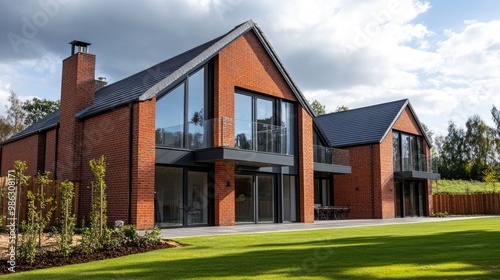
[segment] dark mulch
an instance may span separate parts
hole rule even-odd
[[[104,249],[89,255],[82,253],[80,247],[75,248],[75,251],[68,257],[62,257],[55,251],[46,251],[37,256],[37,261],[31,265],[27,263],[24,259],[18,258],[16,261],[16,266],[15,268],[16,272],[47,268],[51,267],[68,265],[71,264],[77,264],[113,258],[156,250],[175,247],[179,247],[180,245],[171,241],[163,241],[156,245],[145,247],[138,247],[134,245],[127,245],[117,248]],[[10,266],[5,259],[0,259],[0,275],[11,273],[8,269]]]

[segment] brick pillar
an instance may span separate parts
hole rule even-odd
[[[81,159],[83,127],[82,123],[75,118],[75,114],[82,110],[93,103],[94,97],[95,59],[95,55],[83,52],[79,52],[63,60],[62,70],[61,95],[60,123],[58,150],[57,178],[62,181],[67,179],[77,181],[81,180]]]
[[[133,140],[132,155],[132,187],[130,211],[131,211],[131,223],[136,225],[137,229],[146,229],[154,227],[154,212],[155,156],[155,126],[156,98],[151,100],[145,101],[134,104],[133,119],[133,131],[132,136]]]
[[[298,112],[299,146],[299,177],[300,199],[300,221],[306,223],[310,223],[314,222],[314,173],[313,150],[313,129],[312,118],[303,108],[299,108]]]
[[[232,161],[217,161],[215,165],[215,217],[214,221],[216,226],[231,226],[235,224],[235,196],[234,192],[235,188],[235,181],[234,177],[235,163]]]

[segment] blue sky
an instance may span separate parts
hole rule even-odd
[[[408,98],[422,121],[438,134],[445,134],[449,119],[462,126],[470,115],[479,114],[487,123],[492,124],[489,111],[493,105],[500,106],[500,1],[490,0],[467,1],[463,0],[420,1],[408,0],[310,0],[269,1],[263,0],[214,0],[126,1],[64,0],[16,1],[0,0],[0,78],[0,114],[4,114],[9,91],[14,90],[24,99],[35,97],[55,100],[59,98],[61,80],[61,61],[70,54],[69,42],[76,39],[93,43],[89,51],[97,56],[96,77],[105,76],[109,82],[114,82],[225,33],[236,25],[251,19],[260,26],[307,99],[318,99],[331,111],[341,105],[355,108],[399,99]]]

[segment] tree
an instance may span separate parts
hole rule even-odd
[[[22,107],[22,101],[18,97],[17,93],[11,90],[8,98],[9,106],[5,105],[6,110],[6,117],[0,116],[0,143],[6,140],[13,135],[21,131],[25,128],[24,121],[26,115]]]
[[[458,128],[453,121],[449,121],[448,134],[444,139],[442,146],[440,155],[441,163],[439,170],[443,178],[450,179],[470,179],[466,168],[467,162],[467,153],[468,155],[467,146],[465,140],[465,132],[462,128]]]
[[[25,111],[26,115],[24,122],[25,126],[29,126],[37,122],[42,119],[46,116],[53,112],[61,106],[59,100],[53,101],[45,99],[39,99],[35,97],[31,100],[28,100],[23,103],[22,108]]]
[[[335,112],[340,112],[349,110],[349,107],[348,107],[344,105],[340,105],[342,106],[337,106],[335,110]]]
[[[8,122],[5,117],[1,116],[0,117],[0,142],[2,142],[8,139],[12,134],[12,127]]]
[[[317,116],[322,115],[324,115],[326,112],[326,106],[321,104],[318,100],[314,99],[310,104],[312,109]]]
[[[467,120],[466,125],[466,132],[465,139],[467,146],[467,157],[468,161],[467,170],[470,175],[470,179],[475,180],[483,180],[483,172],[487,167],[489,165],[493,163],[494,159],[494,144],[492,139],[494,138],[494,132],[478,115],[474,115]]]

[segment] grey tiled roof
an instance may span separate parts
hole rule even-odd
[[[406,106],[409,105],[411,110],[408,99],[395,101],[356,109],[333,113],[319,116],[314,119],[317,125],[321,128],[333,147],[343,147],[379,143],[382,141],[393,126],[395,122]]]
[[[46,117],[30,126],[22,131],[14,135],[4,142],[2,143],[7,143],[27,136],[38,132],[43,131],[56,126],[58,125],[60,118],[60,112],[58,108],[57,110],[50,114],[46,116]]]
[[[95,94],[94,99],[94,103],[77,114],[77,117],[83,118],[99,112],[113,108],[127,103],[133,100],[137,100],[142,95],[149,89],[190,61],[194,57],[200,54],[217,41],[219,37],[174,57],[153,66],[126,78],[104,87],[98,90]]]

